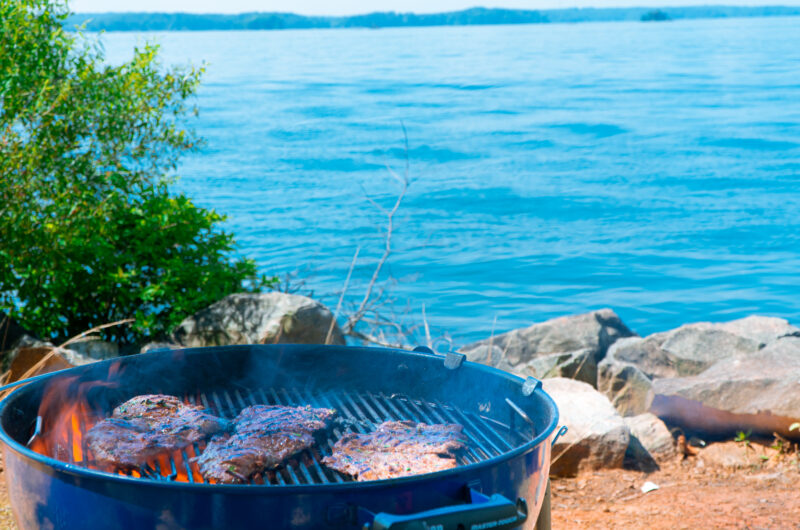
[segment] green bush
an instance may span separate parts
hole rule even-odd
[[[58,0],[0,0],[0,297],[0,310],[8,312],[22,325],[44,337],[58,341],[97,325],[135,316],[135,326],[109,329],[110,336],[122,344],[161,338],[184,317],[232,292],[262,289],[273,280],[257,275],[255,262],[233,256],[234,238],[219,227],[223,217],[193,204],[186,196],[169,193],[169,176],[183,153],[195,149],[198,141],[186,122],[197,111],[191,102],[203,70],[191,68],[164,68],[158,63],[156,47],[136,48],[129,63],[106,65],[101,48],[83,34],[66,32],[61,28],[69,10]]]

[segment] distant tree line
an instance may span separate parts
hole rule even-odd
[[[658,21],[667,21],[672,20],[670,16],[662,10],[656,9],[646,13],[641,16],[641,20],[645,22]]]
[[[173,13],[124,13],[74,14],[69,17],[66,24],[68,28],[85,24],[85,29],[89,31],[179,31],[202,30],[257,30],[331,28],[375,28],[409,26],[479,25],[506,24],[567,23],[601,21],[626,21],[649,20],[654,12],[653,8],[578,8],[535,11],[523,10],[473,8],[462,11],[432,14],[380,12],[354,16],[332,17],[306,16],[288,13],[247,13],[231,15]],[[751,7],[739,6],[689,6],[664,8],[655,11],[669,19],[787,16],[800,16],[800,7],[778,6]]]

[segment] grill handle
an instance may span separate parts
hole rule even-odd
[[[523,498],[519,498],[516,503],[497,493],[489,497],[470,488],[470,503],[445,507],[407,515],[396,515],[384,513],[372,515],[372,522],[367,519],[361,527],[365,530],[464,530],[476,529],[509,530],[518,527],[524,523],[528,516],[527,504]]]

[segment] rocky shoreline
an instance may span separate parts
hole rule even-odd
[[[580,470],[622,467],[626,459],[646,468],[671,459],[691,448],[691,440],[699,444],[736,437],[778,437],[790,440],[800,438],[800,429],[791,427],[800,420],[800,329],[779,318],[754,316],[723,323],[699,322],[641,338],[632,332],[611,309],[603,309],[589,313],[552,319],[471,344],[460,349],[470,360],[485,363],[519,374],[544,379],[544,387],[553,397],[569,430],[554,448],[554,475],[576,475]]]
[[[561,317],[476,342],[460,349],[471,360],[488,364],[519,374],[544,379],[544,386],[559,405],[562,421],[570,429],[554,449],[554,475],[575,475],[579,470],[623,467],[626,458],[643,467],[656,465],[691,450],[691,440],[699,445],[736,437],[779,437],[790,441],[800,438],[800,429],[793,425],[800,420],[800,329],[781,318],[754,316],[723,323],[696,322],[645,337],[634,334],[611,309],[604,309],[580,315]]]
[[[559,406],[561,421],[569,430],[554,447],[553,476],[573,476],[582,471],[632,466],[645,471],[685,455],[708,442],[755,437],[784,440],[790,446],[800,439],[800,362],[800,329],[781,318],[754,316],[722,323],[693,323],[644,337],[634,334],[610,308],[552,319],[481,340],[459,349],[472,361],[487,364],[526,377],[539,378]],[[319,302],[297,294],[273,293],[231,295],[188,318],[174,331],[170,342],[145,344],[140,350],[256,343],[346,343],[332,312]],[[114,357],[120,353],[114,345],[91,339],[56,351],[36,373],[40,373]],[[10,366],[12,380],[26,372],[54,348],[9,325],[11,331]]]

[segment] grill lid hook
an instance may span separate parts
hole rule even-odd
[[[555,447],[556,441],[568,431],[568,427],[564,424],[557,432],[551,444],[551,447]]]
[[[447,352],[445,357],[444,364],[446,368],[453,370],[459,368],[462,364],[466,357],[466,355],[460,353],[452,352]]]
[[[541,381],[533,377],[528,376],[522,386],[523,395],[528,396],[532,395],[536,390],[541,389],[542,385]]]
[[[422,346],[422,345],[415,347],[413,351],[418,352],[431,354],[445,355],[444,362],[445,367],[451,370],[459,368],[466,358],[466,355],[461,353],[451,351],[449,342],[445,341],[438,341],[435,345],[436,351],[427,346]]]

